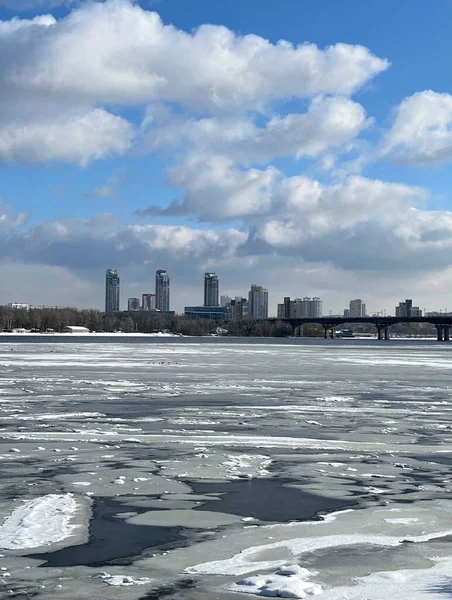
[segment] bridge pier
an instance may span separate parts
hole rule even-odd
[[[378,335],[377,336],[378,340],[386,340],[386,341],[390,340],[389,332],[389,328],[387,324],[376,324],[377,330]]]
[[[443,341],[443,326],[438,324],[439,325],[435,325],[435,326],[437,330],[437,341]]]
[[[445,325],[444,328],[444,341],[450,341],[450,327],[449,325]]]
[[[333,325],[329,324],[323,324],[324,332],[324,339],[329,339],[327,338],[334,339],[335,337],[335,330]]]

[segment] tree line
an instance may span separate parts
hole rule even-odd
[[[189,319],[181,314],[169,319],[157,311],[120,312],[110,315],[95,309],[57,308],[43,308],[17,309],[7,306],[0,306],[0,330],[5,331],[16,329],[24,329],[37,332],[55,331],[60,332],[67,326],[83,326],[94,332],[111,332],[120,331],[126,333],[151,333],[165,330],[174,333],[194,336],[211,334],[219,327],[226,329],[229,335],[251,337],[285,337],[293,334],[291,326],[280,321],[262,321],[249,319],[225,322],[202,319]],[[431,323],[400,323],[390,327],[391,334],[406,335],[434,335],[436,330]],[[315,324],[304,324],[302,334],[305,337],[323,337],[323,326]],[[375,327],[368,324],[354,324],[349,326],[357,333],[375,333]]]
[[[239,321],[220,322],[203,319],[192,319],[178,315],[169,319],[157,311],[122,312],[109,314],[93,309],[59,308],[43,308],[17,309],[7,306],[0,306],[0,330],[5,331],[11,331],[15,329],[24,329],[36,332],[43,332],[50,331],[61,332],[67,326],[80,326],[85,327],[94,332],[111,332],[120,331],[126,333],[151,333],[165,330],[173,333],[185,335],[208,335],[215,332],[217,326],[226,329],[230,335],[239,336],[274,337],[284,337],[292,334],[292,329],[289,325],[279,322],[256,321],[250,319]],[[318,331],[319,336],[323,329]]]

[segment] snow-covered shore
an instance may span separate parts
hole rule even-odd
[[[64,332],[45,333],[25,332],[0,332],[0,337],[19,337],[30,336],[43,338],[50,337],[62,337],[66,338],[83,336],[90,337],[136,337],[169,338],[187,337],[183,335],[166,332],[144,333],[109,332],[78,332],[74,333]]]

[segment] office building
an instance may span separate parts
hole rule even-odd
[[[119,312],[120,300],[120,279],[118,273],[116,269],[107,269],[106,274],[106,283],[105,306],[105,313],[112,313]]]
[[[130,312],[135,311],[139,311],[140,309],[140,302],[139,298],[128,298],[127,304],[129,313]]]
[[[211,306],[195,306],[191,307],[185,307],[184,311],[184,315],[189,318],[195,319],[199,319],[218,320],[225,321],[229,320],[230,316],[230,311],[229,307]]]
[[[214,273],[210,272],[206,272],[204,278],[204,307],[219,307],[219,280],[218,276]]]
[[[413,306],[411,298],[406,300],[399,303],[398,307],[395,308],[395,317],[413,317],[422,316],[422,311],[418,306]]]
[[[155,288],[155,306],[156,310],[165,311],[169,311],[170,303],[170,280],[168,274],[166,270],[160,269],[156,271]]]
[[[152,311],[156,310],[156,294],[148,293],[144,293],[146,294],[142,294],[142,302],[141,306],[143,311]]]
[[[268,290],[261,286],[255,284],[251,284],[251,289],[248,295],[249,310],[249,314],[252,319],[264,319],[268,318]]]
[[[356,300],[351,300],[349,304],[349,317],[354,318],[358,318],[365,317],[366,315],[366,306],[364,302],[360,299],[354,299]]]

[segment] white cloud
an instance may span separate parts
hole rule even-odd
[[[0,54],[5,58],[0,64],[0,135],[3,141],[1,159],[31,162],[65,161],[86,164],[89,160],[124,152],[130,146],[131,126],[108,113],[109,107],[144,107],[148,104],[178,105],[188,122],[188,115],[194,112],[199,120],[192,128],[192,136],[205,139],[206,146],[220,147],[244,160],[269,160],[276,153],[316,157],[327,148],[341,146],[354,138],[367,123],[363,108],[346,97],[314,99],[307,114],[296,114],[271,118],[264,128],[256,126],[246,113],[271,109],[273,104],[290,99],[303,99],[325,94],[351,95],[388,67],[389,62],[376,56],[363,46],[338,44],[322,49],[313,44],[294,45],[283,41],[274,44],[256,35],[240,36],[222,26],[204,25],[189,33],[163,23],[157,13],[145,10],[131,0],[108,0],[104,2],[87,2],[75,7],[66,17],[57,20],[51,15],[0,22]],[[94,130],[93,145],[87,144],[82,119],[90,119]],[[64,146],[58,142],[61,133],[66,139]],[[225,135],[224,118],[231,131]],[[58,143],[48,145],[53,135]],[[42,143],[43,153],[34,152]]]
[[[153,207],[138,212],[142,215],[159,214],[174,216],[182,215],[195,217],[202,221],[219,221],[241,219],[252,225],[263,218],[298,219],[301,227],[307,231],[334,228],[338,223],[350,225],[373,218],[391,223],[395,215],[399,216],[411,206],[416,206],[426,198],[426,192],[416,187],[371,180],[358,176],[350,176],[342,184],[322,185],[317,181],[305,176],[286,177],[283,173],[271,166],[264,169],[239,169],[232,160],[225,157],[192,154],[184,163],[170,172],[169,183],[184,190],[183,200],[173,202],[168,208],[160,209]]]
[[[352,141],[370,122],[366,117],[364,108],[359,104],[345,97],[315,97],[306,113],[290,114],[283,116],[273,116],[262,127],[258,127],[251,119],[226,117],[206,118],[198,120],[171,119],[159,127],[150,130],[147,135],[147,147],[154,150],[166,145],[180,145],[185,138],[198,152],[226,155],[237,162],[247,164],[267,161],[279,156],[289,155],[297,158],[306,157],[315,158],[331,148],[342,147]]]
[[[194,108],[221,109],[256,107],[269,100],[308,96],[321,93],[351,94],[388,67],[388,62],[375,56],[364,46],[337,44],[323,50],[312,44],[297,46],[282,41],[275,45],[256,35],[239,36],[222,26],[204,25],[191,34],[163,24],[157,13],[147,11],[127,0],[109,0],[104,3],[89,3],[80,7],[38,37],[32,33],[15,40],[16,51],[12,61],[4,71],[8,75],[14,74],[14,83],[18,88],[25,87],[34,92],[51,89],[55,92],[99,102],[134,103],[160,99],[177,102]]]
[[[92,160],[125,153],[133,143],[134,129],[126,120],[100,109],[96,109],[84,114],[79,114],[64,116],[60,115],[51,121],[31,122],[19,124],[6,124],[0,127],[0,162],[12,162],[45,163],[55,161],[72,162],[84,166]]]
[[[271,191],[275,181],[280,175],[276,168],[270,167],[263,171],[257,169],[241,170],[237,169],[232,160],[222,156],[210,156],[193,154],[181,165],[171,170],[168,179],[170,184],[184,189],[185,196],[182,202],[175,201],[165,210],[152,209],[141,211],[141,214],[161,212],[172,216],[183,215],[193,215],[205,221],[214,221],[239,218],[268,211],[271,201]]]
[[[386,135],[382,147],[382,153],[396,160],[410,164],[422,164],[426,165],[446,162],[452,160],[452,95],[445,93],[438,93],[431,91],[423,91],[406,98],[402,102],[398,107],[393,125]]]

